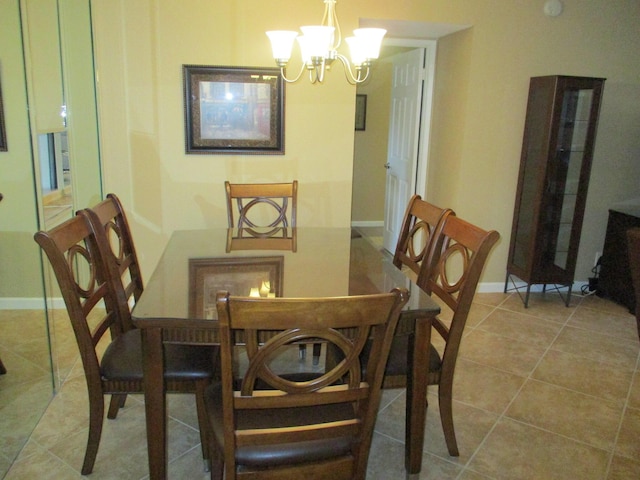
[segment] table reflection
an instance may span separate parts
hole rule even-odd
[[[266,227],[264,228],[232,228],[228,229],[226,252],[242,250],[289,250],[293,252],[297,251],[297,227]]]

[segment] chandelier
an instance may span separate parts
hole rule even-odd
[[[364,82],[369,77],[371,62],[378,58],[382,40],[387,30],[379,28],[361,28],[354,30],[354,36],[345,39],[350,51],[351,61],[336,50],[341,46],[342,39],[341,32],[336,13],[336,0],[324,0],[325,10],[321,25],[301,26],[302,35],[299,36],[297,31],[271,31],[265,32],[270,40],[275,61],[280,68],[284,80],[290,83],[298,81],[306,69],[311,83],[320,83],[324,81],[325,71],[329,69],[333,63],[337,59],[342,63],[347,81],[353,85]],[[302,65],[299,72],[295,78],[287,78],[285,72],[297,37],[302,57]]]

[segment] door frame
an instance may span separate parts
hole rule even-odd
[[[426,199],[427,189],[427,178],[428,162],[430,147],[430,141],[431,121],[434,93],[434,86],[437,46],[437,40],[396,38],[383,39],[383,46],[392,46],[420,48],[425,48],[425,63],[424,68],[425,72],[422,97],[420,126],[418,148],[418,154],[414,171],[415,175],[412,181],[412,191]]]

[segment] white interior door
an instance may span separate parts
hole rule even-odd
[[[418,159],[418,147],[420,143],[420,124],[424,77],[425,48],[419,48],[390,57],[393,64],[389,136],[386,169],[386,181],[383,247],[392,253],[395,249],[405,209],[409,199],[416,189],[416,174]]]

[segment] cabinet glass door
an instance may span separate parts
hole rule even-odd
[[[557,170],[552,195],[557,207],[552,209],[555,217],[551,223],[557,225],[557,230],[549,250],[554,253],[553,263],[564,270],[567,266],[568,253],[571,243],[572,229],[583,161],[585,152],[589,119],[593,97],[593,90],[589,89],[573,90],[565,90],[562,102],[562,110],[558,132],[556,155],[556,166]]]

